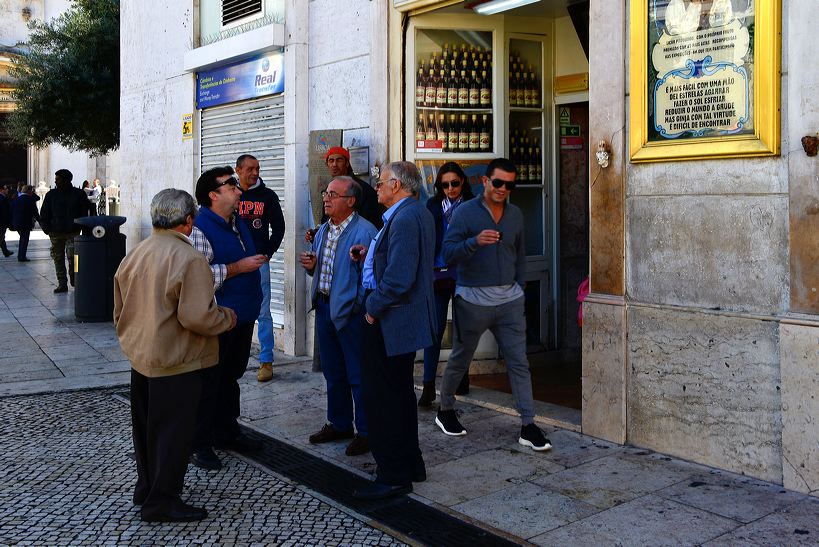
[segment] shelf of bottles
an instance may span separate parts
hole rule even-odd
[[[416,51],[417,70],[415,77],[415,135],[416,153],[451,153],[459,155],[489,153],[493,151],[493,108],[491,32],[436,30],[419,30]]]
[[[538,41],[512,38],[509,42],[508,87],[508,107],[509,111],[508,130],[508,156],[518,167],[518,183],[524,185],[543,185],[543,157],[541,144],[543,137],[544,118],[543,113],[543,98],[541,85],[542,63],[542,43]]]

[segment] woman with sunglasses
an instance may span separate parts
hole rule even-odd
[[[444,235],[454,212],[463,202],[474,197],[463,169],[455,162],[447,162],[439,168],[436,176],[434,196],[427,201],[427,207],[434,217],[436,230],[434,281],[435,304],[438,323],[438,331],[433,345],[424,349],[424,362],[423,391],[418,403],[418,407],[429,408],[436,397],[435,384],[442,340],[446,325],[448,308],[456,286],[456,269],[446,264],[441,257],[441,246]],[[459,394],[467,393],[469,385],[468,373],[457,390]]]

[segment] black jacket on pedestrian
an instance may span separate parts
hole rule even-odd
[[[11,221],[11,205],[8,199],[4,194],[0,194],[0,229],[4,230],[9,228],[12,226]]]
[[[283,239],[285,231],[285,222],[278,195],[271,189],[266,187],[260,177],[257,184],[242,193],[238,214],[245,222],[251,233],[257,253],[272,256],[278,249]]]
[[[93,205],[89,201],[84,191],[73,186],[64,189],[56,188],[49,191],[44,198],[40,213],[40,225],[45,233],[70,233],[79,232],[80,226],[74,223],[74,219],[87,216],[92,213]]]
[[[16,232],[31,231],[35,221],[39,221],[40,217],[38,213],[37,206],[38,197],[23,193],[16,198],[11,204],[12,227]]]

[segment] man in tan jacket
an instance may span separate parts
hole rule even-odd
[[[234,328],[237,316],[231,309],[219,306],[215,303],[212,276],[207,260],[191,245],[189,239],[197,209],[192,196],[183,190],[167,189],[161,191],[153,198],[150,208],[153,234],[134,248],[121,263],[114,277],[114,322],[122,349],[131,362],[131,406],[133,434],[138,476],[133,497],[134,504],[141,505],[141,520],[152,522],[178,522],[200,520],[207,516],[206,510],[182,503],[181,494],[192,442],[202,386],[201,371],[215,365],[219,359],[217,335]]]

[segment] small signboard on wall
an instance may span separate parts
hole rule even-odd
[[[284,92],[284,69],[283,54],[278,52],[264,55],[260,57],[197,73],[197,108],[201,109],[219,105]]]
[[[182,136],[182,140],[187,140],[193,137],[193,113],[189,113],[182,116],[182,125],[181,130]]]
[[[311,216],[314,226],[318,225],[323,214],[321,193],[326,187],[330,180],[330,174],[323,157],[331,147],[342,145],[343,132],[340,128],[332,130],[319,130],[311,131],[309,135],[308,166],[308,182],[311,206]]]

